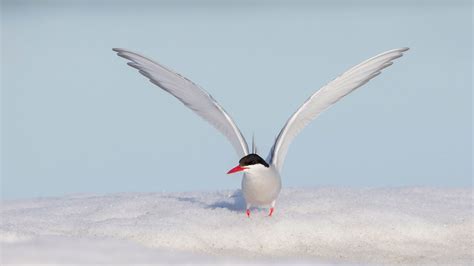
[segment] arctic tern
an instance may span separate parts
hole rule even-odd
[[[348,70],[312,94],[287,121],[277,137],[266,160],[258,155],[254,141],[252,141],[252,153],[249,153],[247,142],[233,120],[209,93],[188,79],[162,65],[134,52],[118,48],[113,48],[117,55],[129,60],[128,65],[136,69],[153,83],[175,97],[194,112],[210,123],[230,141],[237,153],[241,158],[237,166],[229,170],[227,174],[243,172],[242,187],[242,192],[246,202],[246,215],[250,218],[250,207],[255,206],[270,206],[269,217],[273,214],[276,201],[281,189],[281,179],[280,175],[289,146],[292,141],[300,132],[306,126],[323,111],[354,90],[380,74],[381,70],[393,64],[393,60],[401,57],[408,48],[401,48],[387,51],[364,61]]]

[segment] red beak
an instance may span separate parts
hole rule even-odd
[[[242,167],[239,165],[235,167],[228,171],[227,174],[231,174],[237,172],[245,170],[247,168]]]

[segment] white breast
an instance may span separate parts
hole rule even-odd
[[[249,166],[249,169],[245,171],[242,181],[242,191],[245,199],[248,205],[257,206],[269,205],[277,198],[281,189],[281,180],[280,175],[276,168],[272,165],[268,168],[262,165],[258,164]]]

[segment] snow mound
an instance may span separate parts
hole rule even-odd
[[[470,264],[474,258],[472,251],[474,247],[472,189],[396,188],[357,189],[351,188],[322,188],[318,189],[283,189],[273,217],[267,217],[267,209],[254,209],[249,219],[244,214],[244,202],[240,194],[230,191],[210,192],[162,193],[127,193],[104,195],[74,195],[58,198],[45,198],[2,202],[0,227],[1,263],[138,263],[237,262],[259,262],[364,263],[371,264],[388,263],[411,264],[429,263],[450,264]]]

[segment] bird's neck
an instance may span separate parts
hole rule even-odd
[[[275,168],[271,165],[269,166],[271,167],[266,167],[262,165],[258,165],[260,166],[253,167],[248,171],[244,174],[249,178],[259,178],[267,176],[274,176],[279,175]]]

